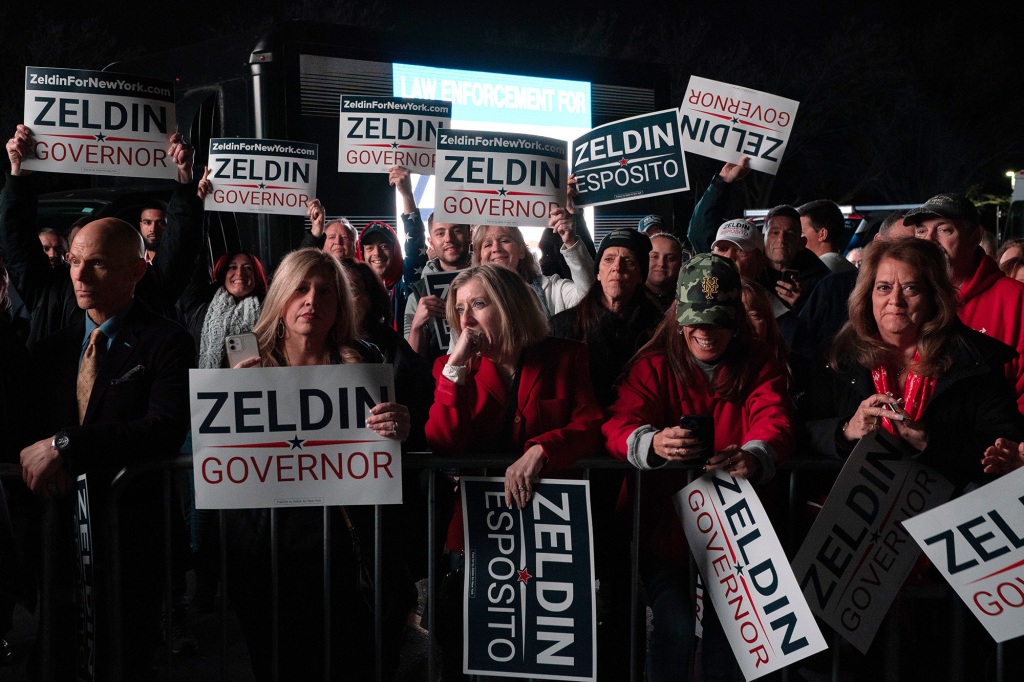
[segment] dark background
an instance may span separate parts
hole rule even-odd
[[[1020,51],[1024,11],[971,2],[945,9],[938,3],[833,2],[829,3],[681,2],[672,3],[612,2],[413,3],[391,0],[368,2],[309,0],[287,3],[263,0],[207,2],[136,3],[132,2],[57,3],[48,0],[0,6],[0,133],[5,139],[21,119],[25,65],[99,69],[117,60],[240,32],[255,35],[277,21],[307,19],[366,27],[404,41],[490,48],[514,65],[516,49],[531,48],[665,64],[672,69],[673,105],[679,104],[691,73],[768,92],[800,101],[794,132],[777,177],[754,173],[743,186],[745,206],[762,207],[827,197],[841,203],[916,203],[942,191],[964,192],[981,205],[987,226],[994,227],[996,206],[1010,195],[1007,170],[1024,168],[1024,84]],[[692,191],[685,201],[690,207],[721,163],[688,156]]]

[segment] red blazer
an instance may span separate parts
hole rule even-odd
[[[550,337],[524,350],[510,442],[502,436],[506,416],[507,389],[491,360],[483,359],[470,371],[465,385],[460,386],[440,375],[449,356],[438,358],[432,370],[436,383],[434,400],[426,427],[427,442],[436,455],[471,458],[473,453],[490,454],[509,452],[520,455],[535,444],[542,445],[547,458],[543,476],[552,476],[571,466],[579,459],[594,454],[600,445],[602,413],[597,403],[589,377],[587,348],[584,344],[569,340]],[[461,504],[457,505],[448,533],[447,548],[462,550],[463,544]]]

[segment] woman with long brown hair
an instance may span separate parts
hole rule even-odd
[[[788,456],[792,443],[792,424],[784,370],[765,345],[754,338],[742,306],[739,274],[733,262],[715,254],[700,254],[681,267],[677,288],[677,302],[625,372],[603,428],[609,453],[643,470],[661,469],[668,461],[703,462],[706,469],[720,469],[735,477],[761,482],[771,478],[777,461]],[[671,498],[687,484],[687,470],[675,468],[647,477],[640,509],[640,568],[653,616],[653,629],[648,644],[647,679],[654,681],[686,679],[694,651],[694,606],[687,569],[689,552],[682,527]],[[705,618],[705,661],[721,659],[708,653],[709,634],[717,644],[725,642],[719,627],[712,636]]]
[[[1012,348],[966,327],[959,319],[956,292],[947,275],[945,258],[939,247],[927,240],[907,238],[873,243],[858,273],[857,283],[849,301],[849,321],[835,338],[827,372],[812,383],[803,403],[811,445],[821,455],[845,458],[859,439],[882,428],[918,452],[921,462],[934,467],[960,487],[983,476],[980,460],[986,448],[999,437],[1021,440],[1024,417],[1017,411],[1013,391],[1003,375],[1003,364],[1014,357]]]

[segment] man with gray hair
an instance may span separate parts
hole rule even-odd
[[[960,305],[960,319],[969,327],[1005,343],[1016,351],[1017,358],[1006,365],[1006,374],[1016,391],[1019,409],[1024,413],[1024,284],[1002,274],[996,262],[981,249],[982,228],[980,215],[971,201],[959,194],[939,194],[928,200],[923,206],[909,211],[903,221],[904,226],[913,226],[915,237],[934,241],[946,255],[951,282],[957,288]]]
[[[325,224],[326,218],[324,208],[319,199],[313,199],[307,206],[307,213],[310,217],[311,227],[307,229],[299,248],[310,247],[315,247],[332,254],[340,260],[346,258],[356,258],[356,249],[357,233],[355,228],[347,218],[341,217],[333,219]]]

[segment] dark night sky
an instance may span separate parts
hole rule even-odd
[[[0,126],[9,131],[20,117],[24,65],[100,68],[120,58],[244,30],[254,32],[276,19],[301,18],[353,24],[414,35],[425,43],[489,45],[512,56],[519,46],[668,64],[673,69],[676,104],[691,73],[779,94],[802,102],[793,137],[779,176],[762,192],[775,201],[795,201],[824,196],[840,201],[917,201],[940,191],[969,191],[976,199],[986,193],[1009,194],[1003,171],[1024,167],[1024,93],[1018,53],[1022,8],[1004,11],[975,1],[950,10],[937,3],[857,2],[845,0],[827,3],[701,2],[647,3],[579,2],[445,3],[442,14],[434,3],[385,0],[373,3],[303,0],[287,3],[266,0],[162,3],[84,3],[71,7],[46,0],[0,8],[0,81],[10,94],[0,102]]]

